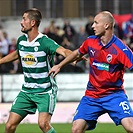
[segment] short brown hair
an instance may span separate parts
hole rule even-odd
[[[42,17],[41,13],[38,9],[34,8],[32,8],[27,10],[23,13],[28,13],[29,17],[31,20],[35,20],[36,22],[36,26],[39,27]]]

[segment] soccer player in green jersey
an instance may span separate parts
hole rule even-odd
[[[50,69],[54,64],[54,57],[55,53],[57,53],[65,57],[66,57],[72,52],[69,50],[64,48],[56,43],[56,42],[39,32],[38,28],[40,24],[42,17],[40,12],[38,9],[32,8],[33,9],[26,10],[23,15],[21,23],[22,28],[21,31],[26,34],[19,37],[17,43],[17,50],[10,54],[0,60],[0,64],[6,63],[12,61],[13,61],[19,58],[21,62],[23,68],[24,80],[24,84],[22,85],[22,89],[18,95],[15,99],[12,105],[10,113],[9,118],[6,124],[5,133],[15,133],[15,131],[19,123],[29,114],[35,114],[36,110],[37,109],[39,113],[38,116],[38,124],[43,133],[56,133],[56,132],[50,123],[53,112],[55,107],[56,101],[56,97],[58,88],[57,87],[56,82],[53,76],[48,76],[48,73]]]

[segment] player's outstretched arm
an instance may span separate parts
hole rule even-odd
[[[17,50],[13,52],[4,57],[0,59],[0,64],[2,64],[13,61],[17,59],[18,59],[18,55]]]

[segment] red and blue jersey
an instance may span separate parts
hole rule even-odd
[[[119,91],[124,91],[123,84],[124,79],[123,78],[125,68],[133,69],[133,53],[126,44],[125,44],[119,39],[114,35],[113,36],[109,43],[105,46],[103,46],[98,36],[91,36],[87,38],[80,47],[79,50],[80,53],[86,55],[84,54],[88,54],[90,58],[90,68],[89,79],[86,90],[85,95],[88,96],[95,98],[99,98]]]

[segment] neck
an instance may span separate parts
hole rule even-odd
[[[108,34],[107,34],[101,37],[101,41],[104,46],[106,46],[112,38],[113,34],[114,33],[110,33]]]
[[[33,41],[38,35],[39,34],[38,30],[36,30],[28,32],[28,38],[29,42]]]

